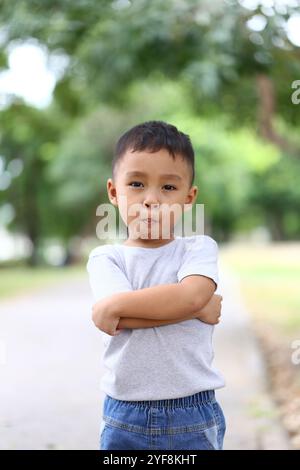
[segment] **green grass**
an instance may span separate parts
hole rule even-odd
[[[269,324],[276,327],[285,334],[294,334],[296,329],[300,331],[300,297],[299,293],[300,277],[300,268],[299,264],[300,254],[300,243],[281,243],[264,246],[246,245],[232,245],[220,250],[221,260],[227,266],[238,276],[247,307],[255,319]]]
[[[0,300],[4,299],[30,291],[34,291],[49,284],[59,283],[65,280],[74,278],[88,276],[84,265],[73,266],[60,268],[50,267],[39,267],[35,268],[23,267],[0,267]]]
[[[245,266],[234,266],[238,271],[240,276],[250,279],[252,278],[256,279],[260,279],[264,281],[281,279],[285,279],[290,280],[291,278],[298,277],[300,280],[300,267],[290,266],[274,265],[276,266],[261,266],[261,260],[259,260],[259,263],[256,267],[252,266],[248,268]]]

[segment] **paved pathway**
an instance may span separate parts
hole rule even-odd
[[[91,320],[92,300],[87,278],[64,282],[61,286],[49,286],[34,294],[23,295],[18,298],[0,302],[0,342],[2,353],[5,345],[6,362],[0,366],[0,449],[98,449],[98,433],[103,399],[100,389],[102,343],[98,332]],[[272,403],[265,391],[264,373],[257,345],[252,335],[247,316],[238,293],[238,287],[232,277],[227,274],[221,277],[220,291],[224,296],[222,322],[216,329],[215,340],[215,365],[222,370],[227,380],[227,388],[217,391],[217,396],[224,409],[228,428],[225,444],[226,449],[247,449],[288,448],[286,436],[274,417]]]
[[[0,303],[0,340],[6,341],[6,365],[0,365],[0,449],[97,449],[98,430],[101,413],[101,404],[99,400],[99,380],[101,372],[101,358],[102,346],[98,331],[94,326],[91,320],[90,306],[92,302],[88,282],[84,280],[66,281],[63,285],[45,288],[34,295],[23,296],[17,299]]]

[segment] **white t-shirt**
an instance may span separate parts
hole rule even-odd
[[[201,391],[222,388],[226,384],[221,373],[212,366],[213,357],[212,338],[214,327],[197,319],[193,319],[158,327],[131,329],[123,329],[119,335],[111,336],[99,330],[104,341],[104,352],[103,356],[104,374],[101,381],[101,390],[114,399],[136,401],[179,398],[197,393]],[[136,290],[163,284],[178,283],[186,276],[196,274],[210,277],[218,286],[218,246],[214,239],[206,235],[195,235],[187,237],[177,237],[163,246],[155,248],[136,247],[119,244],[109,244],[98,246],[91,251],[87,264],[91,288],[95,302],[114,293]]]

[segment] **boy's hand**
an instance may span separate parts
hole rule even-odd
[[[112,296],[100,300],[93,305],[92,310],[92,319],[96,327],[102,331],[112,336],[116,336],[116,335],[120,334],[121,330],[117,328],[119,323],[120,317],[115,315],[115,313]]]
[[[198,319],[208,324],[214,325],[219,323],[221,314],[221,303],[223,299],[222,295],[214,294],[209,301],[199,312],[195,314]]]

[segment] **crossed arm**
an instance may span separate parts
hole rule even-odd
[[[160,285],[128,292],[118,292],[99,301],[93,306],[93,311],[92,318],[95,325],[100,329],[111,335],[115,335],[119,333],[121,328],[140,328],[158,326],[166,324],[176,323],[187,319],[200,318],[201,311],[213,296],[216,286],[213,280],[207,277],[198,275],[188,275],[178,283]]]

